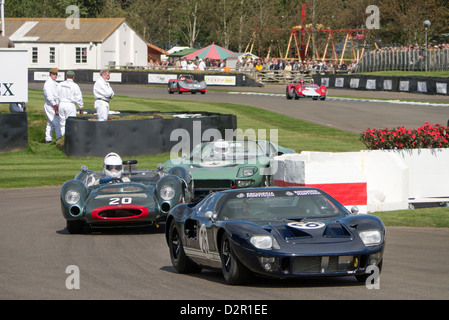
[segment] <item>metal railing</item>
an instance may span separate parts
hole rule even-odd
[[[367,53],[359,62],[356,68],[356,72],[369,72],[394,70],[407,71],[445,71],[449,70],[449,49],[430,49],[428,50],[422,49],[400,51],[396,50],[378,51]]]

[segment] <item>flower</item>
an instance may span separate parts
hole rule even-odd
[[[372,150],[379,149],[402,149],[425,148],[449,148],[449,128],[445,126],[437,124],[429,124],[427,121],[424,125],[416,129],[407,129],[402,126],[391,129],[368,129],[361,133],[360,140],[364,143],[367,148]]]

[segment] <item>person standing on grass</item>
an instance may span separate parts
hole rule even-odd
[[[45,143],[51,143],[53,139],[53,131],[55,134],[56,140],[62,137],[60,126],[60,122],[58,109],[59,103],[58,88],[58,84],[56,80],[58,76],[58,69],[54,68],[49,70],[49,77],[46,81],[43,88],[43,93],[45,102],[44,106],[44,110],[46,114],[47,120],[45,134]]]
[[[82,115],[84,112],[84,106],[82,93],[78,85],[74,81],[75,77],[75,73],[72,71],[68,71],[66,75],[66,81],[59,84],[58,88],[59,100],[60,98],[59,112],[61,132],[64,137],[65,133],[65,129],[66,121],[68,117],[76,117],[76,107],[77,105]]]
[[[100,76],[94,85],[93,92],[94,96],[96,100],[94,105],[96,109],[97,113],[97,117],[98,121],[107,121],[109,114],[109,104],[110,100],[114,97],[114,92],[111,87],[108,81],[110,78],[110,74],[109,70],[100,70]]]

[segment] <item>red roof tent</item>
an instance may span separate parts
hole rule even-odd
[[[160,61],[161,59],[161,55],[166,55],[170,54],[166,51],[156,46],[149,43],[147,43],[148,53],[148,61],[152,60],[151,59],[155,61]]]
[[[223,60],[234,53],[234,52],[231,51],[223,48],[213,43],[213,44],[189,54],[185,55],[183,58],[190,60],[195,59],[198,55],[198,58],[203,59],[210,58],[208,59],[215,60]]]

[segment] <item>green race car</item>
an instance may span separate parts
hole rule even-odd
[[[195,197],[202,197],[211,192],[229,189],[245,188],[252,187],[264,187],[272,185],[272,168],[273,158],[284,153],[295,153],[294,150],[282,147],[270,141],[260,140],[241,140],[231,141],[217,140],[219,141],[207,142],[200,144],[193,149],[189,157],[168,160],[163,166],[168,169],[175,166],[179,166],[187,168],[191,174],[195,184]]]
[[[64,183],[61,189],[61,204],[62,214],[67,222],[67,231],[72,234],[84,233],[92,228],[102,228],[155,225],[164,224],[169,211],[178,204],[192,201],[194,193],[192,177],[186,169],[181,167],[174,167],[165,171],[162,165],[158,166],[157,170],[142,170],[132,169],[137,162],[136,160],[122,161],[127,168],[121,178],[104,177],[102,173],[88,170],[84,165],[75,178]]]

